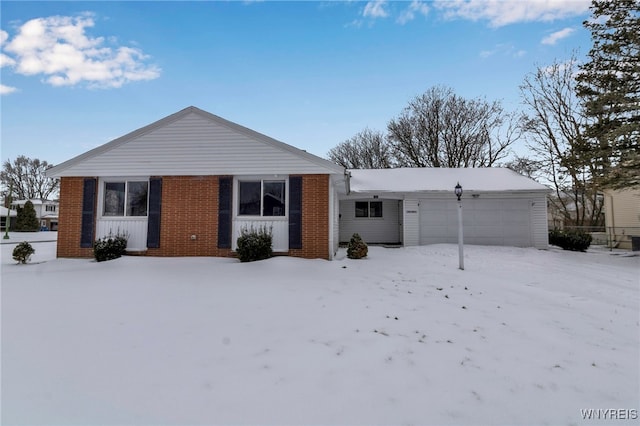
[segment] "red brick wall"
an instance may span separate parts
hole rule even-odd
[[[302,181],[302,249],[289,250],[289,254],[296,257],[329,259],[329,175],[304,175]]]
[[[231,249],[217,249],[218,230],[217,225],[219,176],[164,176],[162,184],[162,197],[160,247],[155,249],[148,249],[147,256],[231,256]],[[302,183],[302,230],[303,234],[302,249],[290,250],[289,254],[296,257],[329,259],[329,175],[304,175]],[[91,248],[80,248],[83,190],[84,177],[62,177],[60,187],[60,200],[58,242],[58,257],[92,257],[93,253]],[[192,235],[196,236],[195,240],[190,239]]]
[[[93,252],[92,248],[80,248],[83,199],[84,177],[62,177],[60,183],[60,194],[57,249],[57,257],[72,257],[76,258],[93,257]]]
[[[147,255],[156,256],[230,256],[230,249],[217,249],[218,237],[217,218],[218,212],[219,176],[165,176],[162,183],[160,248],[147,250]],[[196,236],[195,240],[190,239],[192,235]]]

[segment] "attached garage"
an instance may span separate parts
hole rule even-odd
[[[458,224],[457,219],[458,202],[452,190],[459,181],[464,191],[462,195],[464,240],[466,244],[547,248],[548,241],[546,197],[549,191],[545,186],[505,168],[468,168],[462,169],[448,168],[399,168],[401,169],[351,170],[350,193],[340,201],[341,213],[341,242],[348,233],[359,232],[365,240],[374,243],[379,241],[367,239],[367,235],[380,235],[384,229],[384,235],[393,235],[393,228],[399,233],[400,241],[405,245],[423,245],[443,243],[457,243]],[[395,229],[388,224],[375,233],[368,229],[375,224],[370,221],[350,220],[356,201],[365,199],[384,199],[386,204],[397,203],[398,207]],[[391,214],[387,220],[393,220]]]

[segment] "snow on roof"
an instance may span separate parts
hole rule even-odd
[[[506,168],[397,168],[393,169],[351,169],[350,188],[352,192],[413,192],[442,191],[453,192],[456,184],[460,183],[464,191],[492,192],[499,191],[550,191],[547,187],[515,172]]]
[[[3,206],[0,206],[0,217],[6,217],[8,213],[10,217],[15,217],[17,214],[18,213],[14,210],[10,210]]]

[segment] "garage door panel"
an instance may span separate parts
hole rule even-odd
[[[471,199],[463,201],[464,244],[521,246],[531,246],[531,224],[530,201],[526,199]],[[458,204],[455,200],[420,200],[420,244],[451,243],[456,243],[458,229],[457,214]]]

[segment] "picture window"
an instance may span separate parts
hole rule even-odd
[[[147,216],[148,196],[148,181],[121,181],[119,182],[105,182],[103,210],[103,216],[132,217]]]
[[[238,215],[245,216],[255,216],[272,217],[285,216],[286,210],[286,189],[285,181],[261,180],[255,181],[239,181],[239,198]]]

